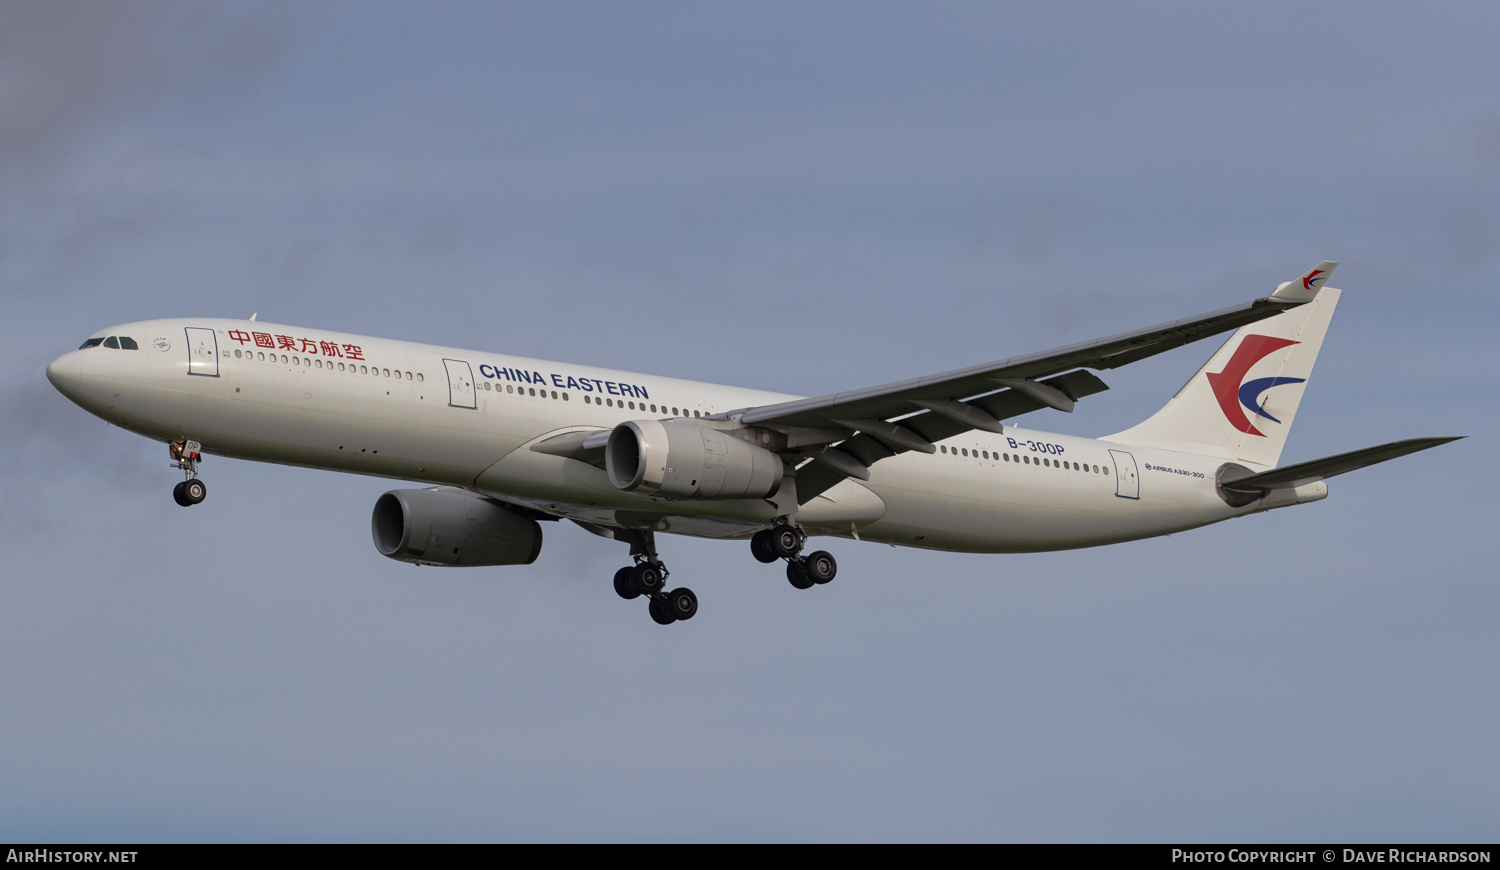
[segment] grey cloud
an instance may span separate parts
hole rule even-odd
[[[0,22],[0,173],[32,175],[39,162],[68,152],[71,141],[107,118],[138,112],[179,90],[202,99],[230,80],[256,74],[283,55],[288,34],[279,22],[286,10],[278,4],[243,7],[238,11],[175,0],[140,3],[97,3],[84,0],[23,0],[5,4]]]

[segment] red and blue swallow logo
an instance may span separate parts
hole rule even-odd
[[[1247,335],[1220,373],[1206,373],[1211,388],[1227,420],[1239,431],[1256,436],[1265,437],[1245,414],[1242,408],[1273,422],[1281,422],[1265,411],[1257,402],[1260,395],[1276,386],[1306,382],[1301,378],[1274,377],[1260,378],[1246,382],[1244,378],[1255,364],[1273,352],[1298,343],[1292,340],[1261,335]],[[1316,270],[1304,283],[1316,275]]]
[[[1327,276],[1324,270],[1315,269],[1308,273],[1303,279],[1304,288],[1310,290],[1314,289],[1314,284],[1320,284],[1325,280]],[[1319,278],[1320,274],[1324,277]]]

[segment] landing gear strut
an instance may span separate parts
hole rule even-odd
[[[181,440],[169,443],[169,454],[173,461],[171,467],[182,469],[186,479],[174,486],[173,497],[179,506],[189,507],[201,503],[206,497],[206,485],[198,476],[197,467],[202,460],[201,453],[201,446],[197,441]]]
[[[786,517],[781,517],[771,529],[764,529],[753,536],[751,542],[752,553],[758,561],[769,564],[779,559],[787,560],[787,579],[797,589],[808,589],[815,585],[829,583],[837,574],[837,563],[833,556],[825,551],[816,551],[803,558],[800,554],[807,539],[805,532]]]
[[[643,596],[648,597],[648,610],[652,619],[663,626],[677,621],[691,619],[698,611],[698,602],[694,592],[684,587],[665,592],[665,581],[670,574],[657,556],[653,531],[635,531],[630,534],[631,554],[635,564],[617,570],[614,580],[615,591],[623,599],[630,600]]]

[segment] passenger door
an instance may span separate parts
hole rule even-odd
[[[219,365],[215,331],[210,328],[185,327],[189,356],[189,374],[214,377],[219,377]]]
[[[1117,486],[1117,496],[1132,499],[1139,499],[1140,495],[1139,479],[1136,461],[1131,453],[1111,449],[1109,451],[1114,461]]]
[[[443,363],[447,374],[450,391],[449,407],[476,409],[477,405],[472,370],[466,361],[448,359],[444,359]]]

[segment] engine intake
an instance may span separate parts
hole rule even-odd
[[[459,490],[396,490],[385,493],[377,500],[372,517],[372,533],[377,551],[390,558],[415,564],[453,566],[487,566],[531,564],[539,555],[543,538],[540,526],[536,521],[491,500]]]
[[[775,495],[782,483],[784,468],[781,458],[770,451],[709,428],[671,421],[641,420],[621,423],[611,432],[606,449],[606,470],[611,483],[622,491],[687,498],[712,499],[768,498]]]

